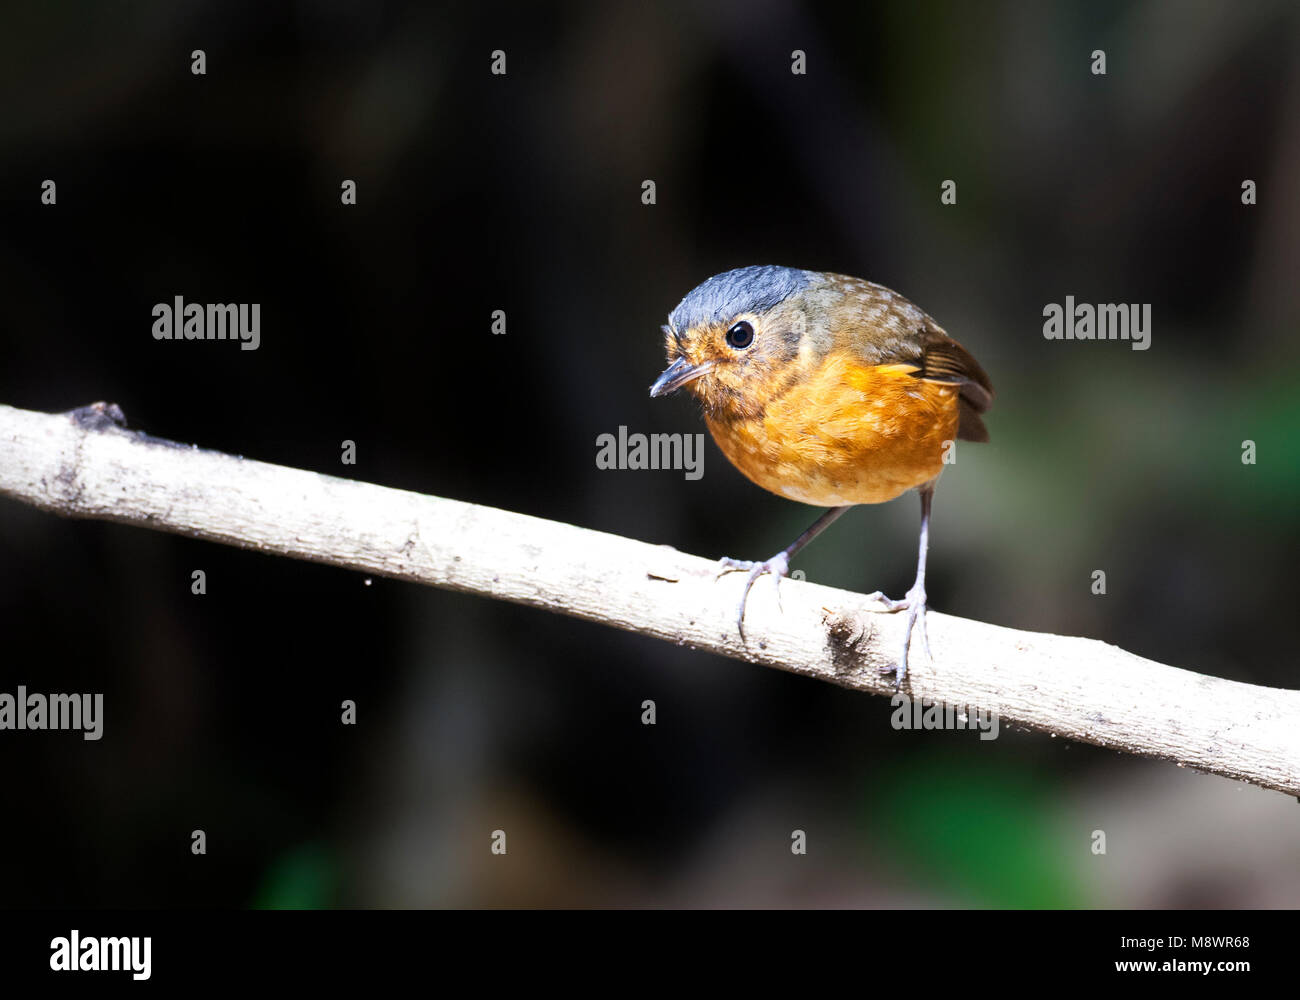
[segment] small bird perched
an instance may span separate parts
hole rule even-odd
[[[900,687],[906,674],[912,631],[919,621],[927,654],[925,575],[929,518],[934,487],[955,440],[988,441],[981,415],[993,403],[991,380],[972,356],[921,309],[888,288],[855,277],[776,266],[750,266],[715,275],[686,294],[664,325],[669,366],[649,390],[653,398],[686,386],[702,403],[706,422],[718,447],[741,472],[759,486],[789,499],[830,509],[783,551],[760,563],[723,558],[720,570],[749,572],[737,615],[741,636],[747,595],[760,574],[771,573],[778,584],[789,571],[789,560],[853,505],[886,502],[915,487],[921,497],[921,526],[917,574],[914,585],[900,601],[873,594],[890,611],[909,610],[902,652],[894,674]]]

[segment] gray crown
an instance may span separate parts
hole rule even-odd
[[[810,275],[804,270],[772,265],[762,265],[734,269],[711,277],[689,292],[670,314],[669,323],[680,334],[695,326],[708,323],[724,323],[743,312],[762,313],[807,287]]]

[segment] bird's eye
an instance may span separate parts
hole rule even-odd
[[[735,324],[727,331],[726,338],[728,345],[735,349],[745,349],[752,343],[754,333],[752,325],[746,321],[740,321]]]

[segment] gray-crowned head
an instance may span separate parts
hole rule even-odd
[[[671,313],[664,328],[669,366],[650,388],[651,396],[662,396],[684,386],[701,399],[707,412],[753,409],[762,405],[753,387],[782,377],[798,353],[806,322],[802,296],[818,276],[813,271],[768,265],[743,267],[715,275],[689,292]]]

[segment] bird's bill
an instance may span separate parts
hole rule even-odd
[[[712,365],[708,362],[693,366],[686,358],[678,358],[668,367],[650,388],[650,397],[657,397],[670,393],[707,372]]]

